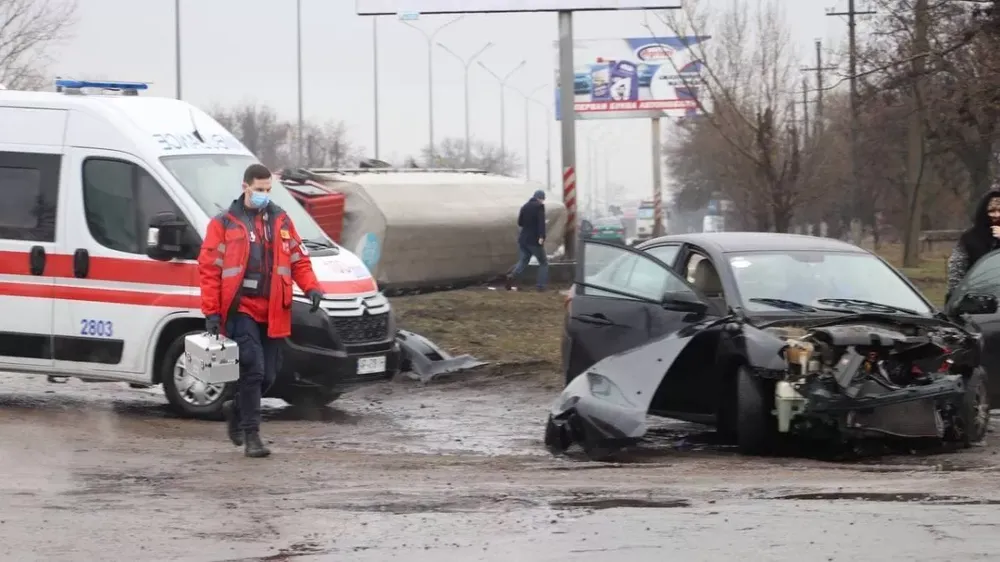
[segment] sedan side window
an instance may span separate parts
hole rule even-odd
[[[667,265],[672,265],[674,262],[679,251],[680,245],[664,245],[646,249],[645,251]]]
[[[654,301],[660,301],[666,293],[690,293],[694,299],[694,293],[675,273],[659,264],[640,252],[621,247],[605,245],[587,244],[585,248],[585,262],[590,270],[590,264],[605,263],[611,262],[613,269],[609,272],[599,272],[587,276],[586,282],[594,287],[584,287],[584,294],[621,298],[629,298],[616,293],[623,293]],[[600,289],[613,289],[615,293],[607,292]]]
[[[983,293],[992,294],[1000,298],[1000,252],[995,252],[980,259],[969,271],[952,296],[952,300],[956,302],[962,295],[973,293]]]

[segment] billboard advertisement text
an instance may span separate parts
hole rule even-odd
[[[647,36],[616,39],[602,39],[580,40],[574,42],[574,108],[580,119],[613,117],[617,118],[666,116],[683,117],[695,115],[699,112],[697,100],[702,84],[702,62],[697,59],[695,46],[708,40],[708,36],[662,37]],[[557,115],[559,95],[557,86]]]

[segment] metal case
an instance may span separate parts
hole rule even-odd
[[[205,384],[222,384],[236,381],[239,377],[238,343],[222,335],[214,336],[206,332],[185,336],[185,367],[188,374]]]

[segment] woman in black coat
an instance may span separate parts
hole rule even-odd
[[[947,295],[949,296],[971,268],[980,258],[994,250],[1000,248],[1000,189],[993,189],[985,194],[977,206],[973,220],[973,226],[962,234],[947,263]]]

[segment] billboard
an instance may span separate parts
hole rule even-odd
[[[613,10],[667,9],[676,9],[680,7],[680,0],[356,0],[356,11],[358,15],[391,15],[409,12],[424,14],[477,13],[530,12]]]
[[[574,40],[574,105],[578,119],[611,118],[645,118],[665,116],[690,117],[699,113],[697,100],[702,84],[702,63],[697,58],[694,46],[709,40],[708,36],[659,37],[646,36],[615,39]],[[556,105],[557,119],[559,112],[559,76],[556,70]],[[558,43],[555,54],[558,59]]]

